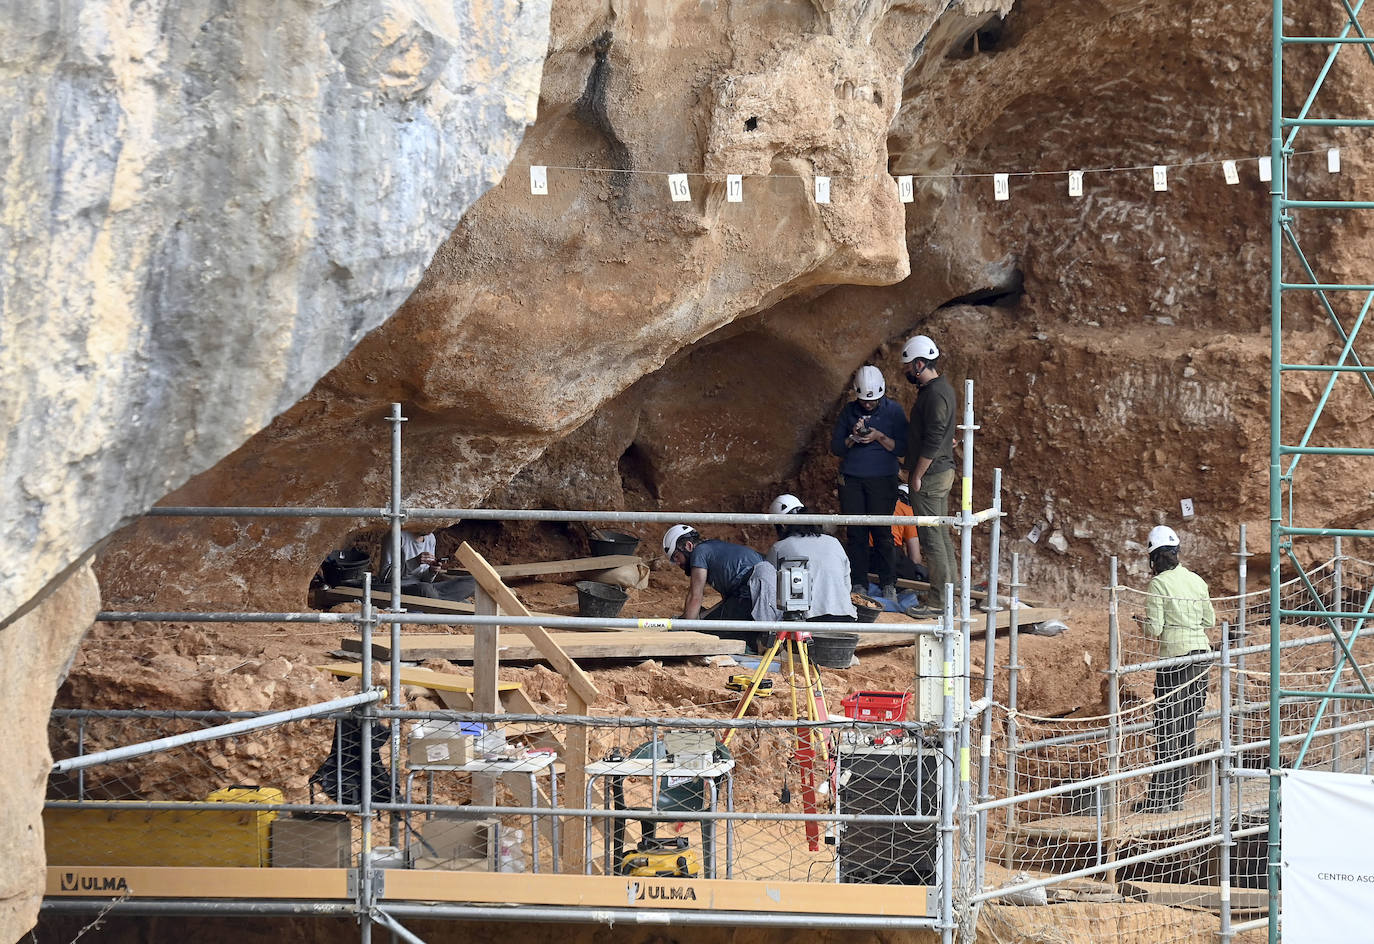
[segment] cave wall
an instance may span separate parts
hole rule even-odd
[[[906,75],[902,105],[888,137],[890,171],[919,175],[905,221],[912,274],[893,286],[842,286],[784,300],[752,318],[717,332],[601,409],[614,423],[590,422],[523,471],[492,503],[556,502],[568,470],[603,452],[592,494],[613,507],[621,493],[638,505],[756,511],[777,490],[795,490],[813,507],[837,511],[827,438],[853,369],[867,360],[882,366],[892,395],[909,405],[915,392],[901,380],[898,350],[910,333],[927,332],[946,350],[945,373],[957,386],[974,379],[977,422],[975,505],[989,505],[993,467],[1004,470],[1004,554],[1019,553],[1032,597],[1099,596],[1113,555],[1121,557],[1123,579],[1141,586],[1146,577],[1142,535],[1158,522],[1181,531],[1191,563],[1217,586],[1233,586],[1238,524],[1246,523],[1254,573],[1268,551],[1268,185],[1258,180],[1256,156],[1268,149],[1268,6],[1214,2],[1133,6],[1020,0],[1010,14],[939,56],[921,55]],[[1311,520],[1371,523],[1374,510],[1358,461],[1307,456],[1298,468],[1299,506]],[[1359,281],[1370,244],[1367,214],[1346,214],[1342,223],[1312,213],[1300,221],[1304,246],[1324,280]],[[1324,132],[1291,162],[1293,191],[1318,199],[1360,192],[1370,177],[1362,151],[1346,149],[1340,176],[1327,174],[1324,147],[1344,139]],[[1314,442],[1358,444],[1374,403],[1355,379],[1340,381]],[[1374,77],[1368,61],[1342,56],[1319,100],[1318,114],[1363,114]],[[1294,360],[1333,356],[1324,314],[1308,300],[1292,299],[1285,343]],[[1292,404],[1314,404],[1326,379],[1309,374],[1284,379]],[[1064,171],[1075,168],[1136,168],[1086,175],[1084,197],[1068,198]],[[1339,30],[1329,10],[1302,10],[1294,29]],[[1035,171],[1012,178],[1010,201],[994,201],[990,173]],[[1171,163],[1168,192],[1153,192],[1149,164]],[[1240,185],[1226,185],[1219,161],[1242,157]],[[1352,324],[1361,300],[1332,296],[1344,323]],[[1296,442],[1308,416],[1286,412],[1285,436]],[[1294,80],[1285,96],[1295,112],[1308,88]],[[1330,555],[1326,541],[1299,549],[1307,560]],[[1182,498],[1193,498],[1198,515],[1182,519]],[[986,576],[985,552],[975,547],[975,571]],[[1318,63],[1301,50],[1293,73]],[[1038,522],[1045,537],[1025,540]]]
[[[301,402],[215,469],[168,497],[173,504],[311,504],[378,507],[387,500],[389,434],[384,419],[392,400],[405,404],[405,502],[441,507],[477,504],[618,396],[702,339],[790,298],[838,283],[888,284],[909,274],[904,208],[888,171],[887,137],[902,100],[902,79],[939,24],[979,22],[1003,8],[996,3],[814,4],[800,2],[600,5],[573,1],[556,5],[536,124],[525,137],[511,173],[469,211],[398,315],[368,337]],[[180,524],[152,518],[126,529],[101,556],[100,571],[107,602],[139,606],[298,607],[316,563],[357,521]],[[666,171],[693,171],[691,202],[669,202]],[[549,165],[550,195],[531,196],[526,164]],[[725,172],[746,173],[743,204],[725,201]],[[815,174],[832,176],[834,202],[819,206],[811,196]],[[687,451],[697,448],[695,430],[667,433]]]
[[[557,4],[539,115],[509,176],[468,213],[407,305],[294,408],[219,467],[172,496],[171,503],[382,505],[387,500],[387,404],[406,404],[405,502],[442,507],[474,505],[757,509],[771,492],[799,488],[816,507],[828,508],[834,464],[824,443],[854,368],[869,360],[882,365],[898,399],[911,402],[893,351],[915,330],[932,332],[948,350],[947,377],[977,381],[979,505],[990,501],[991,462],[1004,468],[1008,549],[1022,553],[1030,580],[1046,595],[1098,594],[1112,554],[1140,579],[1139,535],[1159,521],[1181,527],[1207,576],[1228,582],[1237,524],[1251,524],[1251,549],[1265,554],[1267,191],[1252,160],[1267,146],[1268,7],[1217,1],[1113,8],[1099,3],[1021,0],[1004,19],[996,4],[914,4],[821,11],[810,4],[601,6]],[[100,558],[107,599],[138,606],[298,606],[316,561],[360,521],[212,523],[188,529],[148,520],[123,533]],[[1358,478],[1319,458],[1305,463],[1312,516],[1365,521],[1374,513]],[[1326,275],[1354,277],[1369,240],[1364,221],[1305,220],[1304,240]],[[1327,176],[1322,153],[1294,157],[1294,190],[1318,197],[1359,187],[1367,161],[1348,150],[1340,177]],[[1374,75],[1349,56],[1332,73],[1322,104],[1331,113],[1358,113]],[[1348,383],[1332,402],[1352,430],[1370,413]],[[1321,344],[1314,307],[1297,310],[1290,344]],[[689,204],[668,201],[665,171],[697,171]],[[725,203],[720,173],[746,173],[744,204]],[[830,173],[836,202],[820,207],[810,199],[810,177]],[[531,196],[525,164],[548,164],[550,196]],[[890,174],[917,174],[914,203],[898,204]],[[1015,170],[1010,201],[994,201],[989,173]],[[1064,170],[1088,167],[1083,198],[1068,198]],[[1173,163],[1168,192],[1152,191],[1149,163]],[[1241,157],[1241,184],[1225,185],[1218,160]],[[1312,11],[1304,29],[1332,29],[1331,11]],[[1199,516],[1182,521],[1178,500],[1193,497]],[[1294,378],[1288,390],[1308,397],[1313,379]],[[1037,522],[1050,541],[1023,540]]]

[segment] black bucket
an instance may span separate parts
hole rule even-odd
[[[627,599],[627,592],[620,587],[593,581],[578,581],[575,585],[578,597],[579,613],[580,617],[601,618],[615,618],[620,612]]]
[[[603,529],[599,529],[589,533],[589,542],[591,554],[595,556],[629,555],[634,554],[640,542],[635,536],[620,532]]]
[[[322,565],[325,582],[334,586],[351,582],[360,581],[369,567],[370,557],[367,551],[359,549],[349,549],[331,551]]]
[[[811,644],[810,659],[814,664],[824,667],[839,669],[846,669],[850,667],[859,639],[859,633],[838,632],[837,633],[813,634]]]

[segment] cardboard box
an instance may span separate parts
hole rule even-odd
[[[291,816],[280,818],[273,823],[271,834],[271,866],[277,868],[349,868],[352,864],[352,842],[350,822],[344,814],[317,814],[298,817]]]
[[[411,767],[439,765],[461,766],[475,759],[474,738],[470,736],[444,737],[417,737],[413,735],[409,741],[408,762]]]
[[[422,856],[414,860],[414,869],[421,869],[469,872],[486,872],[491,871],[491,863],[485,858],[467,858],[463,857],[445,858]]]
[[[447,817],[437,817],[421,824],[421,844],[418,852],[420,856],[441,859],[479,859],[486,863],[487,869],[494,871],[500,851],[500,821],[496,819],[478,819]]]

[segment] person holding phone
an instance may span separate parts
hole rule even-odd
[[[832,432],[831,452],[840,458],[839,493],[841,513],[848,515],[892,515],[898,492],[900,461],[906,450],[907,418],[902,406],[885,396],[885,380],[877,366],[865,365],[855,375],[853,386],[854,397],[840,412]],[[850,564],[851,591],[867,593],[870,544],[877,549],[876,568],[881,595],[896,600],[896,554],[889,527],[848,526],[846,530],[846,551]]]

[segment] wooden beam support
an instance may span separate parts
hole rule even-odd
[[[528,626],[522,628],[523,634],[535,644],[554,669],[564,676],[571,690],[576,692],[586,705],[594,704],[600,693],[590,678],[558,645],[543,627]],[[497,605],[509,615],[530,616],[530,612],[505,584],[481,555],[465,541],[456,552],[459,559],[476,580],[480,588],[490,595]]]

